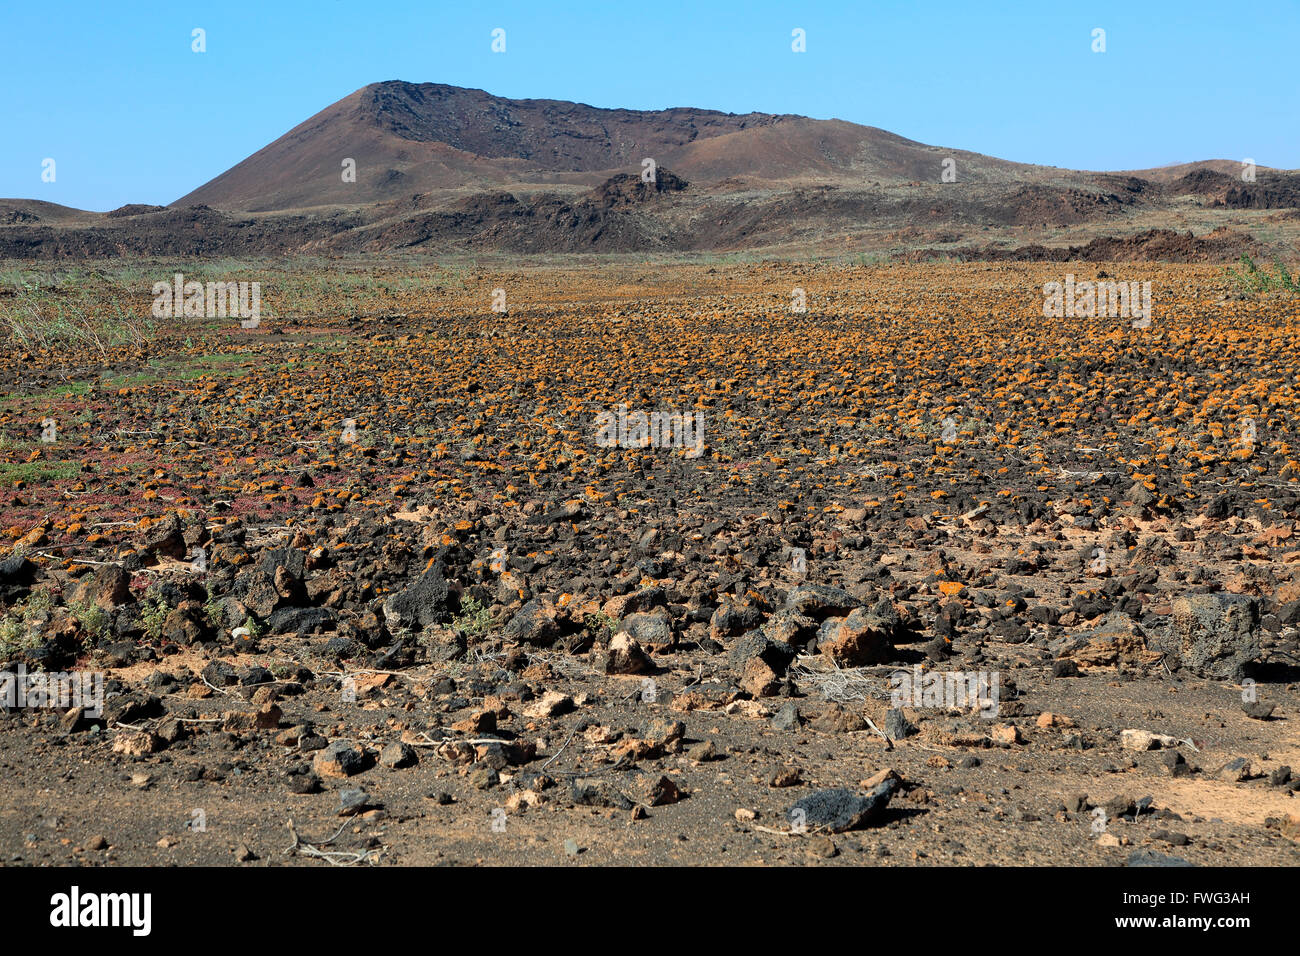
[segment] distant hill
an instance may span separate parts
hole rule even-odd
[[[1178,242],[1140,240],[1151,255],[1214,258],[1250,246],[1249,230],[1263,222],[1278,236],[1293,234],[1300,211],[1300,175],[1258,167],[1256,182],[1242,182],[1238,161],[1212,160],[1147,170],[1098,173],[1018,163],[966,151],[926,145],[874,127],[786,114],[734,114],[684,107],[653,111],[606,109],[557,100],[507,98],[444,84],[390,81],[368,85],[331,105],[169,207],[130,204],[101,215],[32,200],[0,200],[0,258],[56,258],[130,254],[237,255],[453,249],[518,253],[798,249],[814,254],[852,250],[963,256],[1070,255],[1069,249],[1127,250],[1126,238],[1172,229]],[[1191,228],[1228,230],[1207,244],[1186,245]],[[653,159],[656,179],[642,182],[645,159]],[[344,181],[345,162],[355,166],[355,181]]]
[[[509,99],[455,86],[390,81],[365,87],[328,107],[218,177],[178,200],[176,205],[205,204],[216,208],[255,211],[374,202],[407,194],[454,188],[482,189],[511,184],[594,184],[651,158],[692,182],[709,185],[740,176],[763,182],[819,181],[836,183],[938,181],[943,158],[954,158],[961,177],[972,182],[1043,180],[1060,175],[1059,171],[1013,163],[959,150],[941,150],[874,128],[841,121],[758,113],[739,115],[690,108],[644,111],[599,108],[557,100]],[[357,161],[357,182],[344,183],[340,174],[344,158]]]

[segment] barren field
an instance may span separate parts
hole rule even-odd
[[[141,263],[5,269],[0,284],[0,671],[103,674],[104,708],[0,707],[0,863],[43,864],[820,864],[1293,865],[1300,861],[1300,693],[1299,295],[1241,287],[1222,266],[1092,262],[867,265],[566,259],[527,268],[484,260]],[[151,286],[174,275],[261,282],[262,319],[255,329],[229,318],[150,319]],[[1085,280],[1151,282],[1153,315],[1145,328],[1119,317],[1044,318],[1043,284]],[[666,416],[681,441],[639,443],[637,414]]]

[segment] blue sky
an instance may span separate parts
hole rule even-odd
[[[129,202],[169,203],[215,176],[326,106],[369,82],[394,79],[478,87],[503,96],[570,99],[598,106],[650,109],[687,105],[736,112],[788,112],[871,124],[932,145],[973,150],[1013,160],[1084,169],[1132,169],[1207,158],[1252,159],[1263,165],[1300,168],[1300,83],[1294,46],[1300,33],[1300,0],[1264,0],[1236,6],[1213,2],[1031,0],[1027,2],[672,3],[461,3],[333,0],[189,3],[125,0],[121,3],[5,0],[0,16],[0,196],[42,199],[102,211]],[[806,30],[807,53],[791,52],[791,30]],[[191,30],[205,29],[207,53],[191,52]],[[506,53],[491,52],[491,30],[506,29]],[[41,182],[42,160],[56,159],[56,182]],[[1093,29],[1106,30],[1106,53],[1091,52]]]

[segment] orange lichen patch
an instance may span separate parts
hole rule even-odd
[[[95,521],[159,516],[181,504],[210,520],[229,511],[283,524],[291,516],[427,498],[508,507],[582,499],[593,507],[634,506],[647,495],[701,502],[750,500],[756,513],[801,517],[834,505],[918,514],[939,501],[945,514],[961,515],[982,499],[1010,508],[1018,496],[1114,509],[1135,480],[1156,496],[1158,509],[1181,503],[1194,510],[1244,480],[1267,500],[1300,479],[1291,422],[1297,410],[1295,308],[1276,302],[1226,300],[1220,267],[1141,263],[1106,266],[1107,272],[1152,280],[1161,293],[1151,329],[1137,330],[1117,318],[1043,319],[1042,284],[1069,271],[1059,265],[897,265],[875,268],[773,262],[739,266],[618,266],[589,270],[511,269],[511,312],[495,315],[482,304],[501,278],[488,275],[450,288],[413,269],[388,269],[384,297],[364,318],[312,317],[310,338],[286,329],[230,337],[204,353],[192,328],[162,329],[146,364],[126,349],[80,363],[92,369],[83,394],[59,398],[60,441],[39,446],[40,399],[27,395],[13,412],[0,408],[0,429],[23,442],[0,450],[0,466],[30,464],[23,489],[0,488],[6,513],[25,535],[39,518],[92,494],[109,507]],[[622,406],[630,411],[704,414],[702,455],[681,447],[607,447],[596,443],[596,415]],[[799,316],[771,306],[797,284],[816,307]],[[32,352],[23,374],[74,364],[71,357]],[[127,531],[82,520],[55,532],[89,531],[115,542]],[[213,354],[237,356],[238,376],[217,376]],[[99,291],[148,309],[138,290],[122,287]],[[356,422],[356,443],[339,440],[346,420]],[[941,440],[947,418],[955,424],[955,441]],[[1118,479],[1092,487],[1090,473]],[[449,538],[467,530],[448,522]]]

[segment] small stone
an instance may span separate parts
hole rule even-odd
[[[546,691],[540,699],[525,708],[524,715],[531,719],[537,720],[555,717],[568,713],[574,709],[574,701],[572,697],[557,691]]]
[[[494,710],[484,708],[480,708],[464,719],[452,723],[451,730],[463,733],[489,733],[495,731],[497,722],[497,716]]]
[[[1300,842],[1300,815],[1294,814],[1288,814],[1287,817],[1280,821],[1280,829],[1282,834],[1291,839]]]
[[[1024,739],[1019,730],[1016,726],[1012,724],[1006,725],[996,725],[992,728],[991,735],[993,742],[998,745],[1005,746],[1009,746],[1015,744],[1023,743]]]
[[[818,649],[840,667],[854,667],[888,663],[895,653],[891,638],[898,625],[897,616],[885,600],[884,606],[870,609],[856,608],[843,619],[827,619],[819,632]]]
[[[670,647],[675,643],[675,637],[668,616],[661,614],[645,613],[635,613],[630,615],[621,622],[619,629],[627,634],[639,644],[653,648]]]
[[[1244,758],[1235,758],[1227,763],[1217,771],[1216,776],[1221,780],[1233,783],[1243,782],[1252,776],[1252,768],[1250,762]]]
[[[491,767],[479,766],[469,772],[467,779],[469,784],[477,790],[487,790],[497,785],[500,779],[497,771]]]
[[[1190,773],[1190,768],[1182,754],[1176,750],[1168,750],[1161,756],[1161,765],[1164,772],[1173,777],[1181,777]]]
[[[653,666],[639,644],[627,634],[620,632],[611,638],[606,652],[604,669],[606,674],[638,674],[651,670]]]
[[[257,860],[259,857],[248,847],[246,843],[241,842],[234,851],[235,858],[237,862],[249,862]]]
[[[1242,708],[1243,712],[1250,718],[1263,721],[1269,720],[1274,710],[1276,705],[1272,703],[1267,703],[1260,701],[1243,703]]]
[[[1074,721],[1066,716],[1049,712],[1043,712],[1038,717],[1036,721],[1036,726],[1041,729],[1060,728],[1069,728],[1074,727]]]
[[[450,588],[445,578],[445,564],[440,560],[431,564],[418,579],[404,590],[390,595],[385,601],[383,607],[384,618],[391,628],[406,627],[415,630],[446,622],[451,617]],[[533,627],[524,627],[525,623],[537,609],[531,603],[522,609],[518,621],[512,621],[512,636],[534,636],[544,629],[540,623]],[[553,632],[553,620],[548,623]]]
[[[796,704],[792,702],[785,704],[771,719],[770,724],[774,729],[782,731],[789,731],[798,729],[803,723],[803,718]]]
[[[165,745],[161,738],[156,734],[150,731],[120,733],[115,739],[112,747],[113,753],[120,753],[130,756],[143,756],[159,752]]]
[[[1196,865],[1184,859],[1166,855],[1150,849],[1136,850],[1128,857],[1126,865],[1132,867],[1190,867]]]
[[[860,782],[859,786],[863,789],[868,791],[872,790],[886,781],[891,780],[896,784],[902,785],[902,777],[896,771],[891,768],[884,768],[876,772],[866,779]]]
[[[810,858],[819,859],[829,859],[838,855],[839,851],[835,844],[829,837],[822,835],[811,838],[806,845],[806,853]]]
[[[1176,650],[1180,653],[1183,665],[1198,676],[1236,681],[1240,681],[1246,672],[1246,667],[1260,656],[1259,631],[1259,608],[1257,599],[1241,594],[1216,593],[1188,595],[1175,598],[1172,603],[1171,635],[1178,643]]]
[[[364,790],[351,788],[339,790],[340,804],[338,816],[351,816],[360,813],[369,806],[369,796]]]
[[[79,706],[70,709],[63,714],[59,720],[60,730],[66,734],[70,734],[82,729],[88,725],[84,717],[84,708]]]
[[[156,728],[156,732],[166,745],[171,745],[185,738],[188,734],[184,722],[174,718],[169,718],[162,721]]]
[[[671,720],[663,718],[654,718],[648,722],[643,733],[643,737],[652,747],[665,750],[673,749],[674,745],[681,741],[687,729],[682,721]]]
[[[832,586],[815,584],[797,586],[788,593],[785,607],[820,622],[828,617],[838,617],[845,616],[862,603],[846,591]]]
[[[543,803],[545,798],[534,790],[525,789],[517,791],[510,796],[506,802],[505,809],[511,812],[517,812],[532,807],[538,806]]]
[[[1176,747],[1180,742],[1177,738],[1170,736],[1137,729],[1126,729],[1121,732],[1120,739],[1121,747],[1125,749],[1143,752],[1164,747]]]
[[[796,768],[783,768],[775,773],[771,779],[770,786],[774,788],[782,788],[796,786],[802,783],[802,778],[800,770]]]
[[[887,736],[895,740],[904,739],[917,732],[917,728],[908,721],[901,708],[891,708],[886,712],[884,729]]]
[[[837,833],[859,828],[878,821],[883,814],[897,785],[896,781],[886,780],[863,797],[847,789],[820,790],[793,804],[789,816],[792,821],[800,820],[810,828],[821,827]]]
[[[418,755],[414,748],[404,743],[398,742],[391,742],[383,748],[378,759],[381,765],[394,769],[399,769],[414,766],[418,761]]]
[[[737,808],[734,812],[734,818],[739,822],[751,822],[755,820],[757,816],[756,811],[746,808]]]
[[[369,761],[364,751],[345,740],[338,740],[331,743],[325,748],[317,752],[313,760],[313,769],[322,776],[331,777],[348,777],[368,769]]]
[[[94,835],[87,841],[87,849],[94,851],[101,851],[105,849],[109,846],[108,841],[101,835]]]
[[[686,756],[690,759],[697,762],[706,762],[716,760],[721,756],[712,740],[706,740],[693,745],[687,750]]]
[[[666,775],[662,775],[657,778],[644,778],[640,786],[641,795],[645,797],[645,802],[651,806],[660,806],[674,804],[681,800],[685,794],[678,784]]]
[[[273,703],[266,703],[260,707],[255,716],[255,727],[259,729],[278,729],[283,715],[280,707]]]
[[[581,849],[575,840],[571,839],[566,839],[563,844],[566,855],[573,857],[578,856],[581,851]]]
[[[321,788],[320,778],[314,772],[304,774],[294,774],[289,777],[289,788],[292,793],[305,795],[320,792]]]
[[[1117,794],[1102,805],[1107,813],[1108,818],[1115,818],[1136,815],[1135,803],[1132,798],[1122,794]]]

